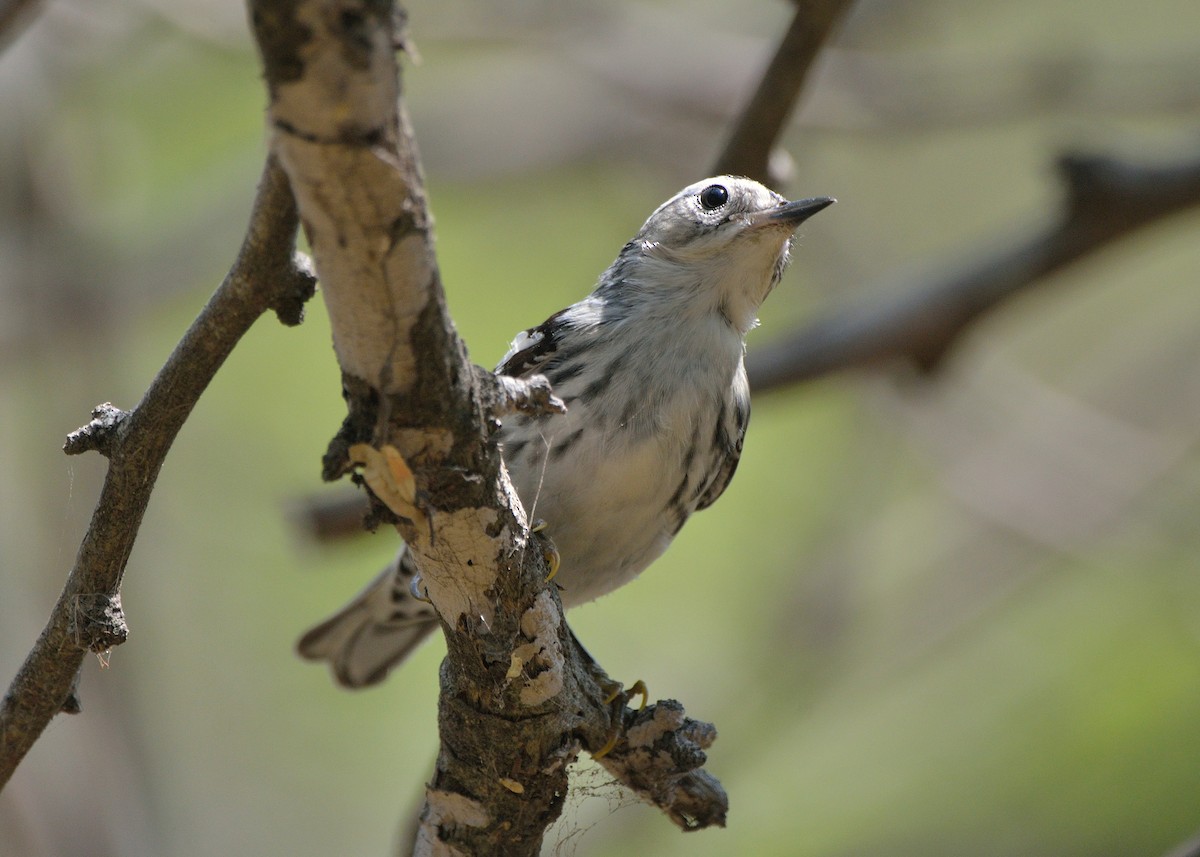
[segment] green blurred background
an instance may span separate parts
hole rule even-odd
[[[708,764],[732,795],[728,829],[685,836],[582,764],[579,794],[546,842],[551,855],[1157,855],[1200,829],[1200,370],[1200,218],[1191,212],[1113,246],[986,319],[934,379],[854,373],[758,398],[739,478],[637,585],[572,613],[572,625],[614,677],[646,680],[654,697],[677,697],[721,730]],[[391,854],[432,768],[438,641],[379,689],[350,695],[291,653],[296,634],[355,591],[396,548],[390,532],[319,546],[296,525],[296,503],[320,491],[319,459],[344,410],[321,301],[295,331],[264,318],[232,356],[180,436],[161,476],[122,591],[132,633],[106,669],[85,665],[82,716],[56,718],[0,798],[0,855]],[[264,153],[263,87],[240,4],[196,0],[53,0],[0,57],[0,674],[7,683],[37,634],[69,568],[104,475],[101,457],[64,458],[60,442],[102,400],[132,406],[235,255]],[[785,285],[770,298],[751,349],[819,315],[961,266],[1047,222],[1058,199],[1051,162],[1073,145],[1149,161],[1195,155],[1200,134],[1200,5],[1191,0],[990,3],[980,0],[862,1],[821,61],[787,138],[796,195],[835,194],[841,204],[806,225]],[[491,366],[514,333],[583,295],[655,204],[707,172],[729,124],[791,15],[786,2],[413,2],[408,7],[421,64],[406,71],[406,90],[425,160],[449,305],[475,360]]]

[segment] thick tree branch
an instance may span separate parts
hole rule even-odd
[[[334,6],[315,0],[252,0],[251,10],[271,98],[272,148],[289,174],[328,306],[349,414],[325,457],[324,474],[331,479],[352,471],[370,487],[375,518],[394,523],[420,566],[423,586],[442,620],[449,651],[441,671],[439,722],[442,748],[422,813],[416,853],[537,854],[546,827],[559,815],[567,790],[567,770],[581,749],[599,750],[624,726],[625,695],[610,704],[612,685],[567,631],[556,589],[546,581],[545,548],[532,533],[491,437],[498,415],[516,410],[535,413],[562,411],[543,379],[501,381],[472,365],[448,315],[438,272],[418,157],[399,90],[393,11],[388,3],[347,0]],[[723,810],[689,806],[672,816],[711,823],[723,819]],[[667,785],[654,788],[640,789],[650,797],[674,793]],[[629,765],[653,783],[656,771]],[[680,773],[663,768],[660,779]]]
[[[931,281],[871,290],[899,295],[821,319],[778,341],[750,351],[747,363],[752,387],[758,393],[805,381],[839,370],[908,360],[926,371],[937,366],[970,326],[987,313],[1061,269],[1146,226],[1200,203],[1200,158],[1170,165],[1141,166],[1107,157],[1070,154],[1058,163],[1066,194],[1056,220],[1023,239]]]
[[[294,253],[297,219],[287,180],[273,159],[269,159],[260,183],[247,236],[232,269],[173,352],[136,408],[128,413],[106,403],[93,411],[93,421],[70,435],[64,448],[70,455],[97,449],[109,459],[108,471],[93,517],[65,586],[40,637],[14,679],[0,707],[0,785],[4,784],[54,715],[61,710],[79,711],[74,688],[86,651],[101,653],[124,641],[127,632],[120,604],[121,580],[157,476],[173,440],[212,377],[244,333],[263,312],[273,308],[286,323],[299,323],[301,303],[314,292],[315,280]]]
[[[795,0],[795,14],[769,65],[765,70],[756,90],[737,120],[725,146],[713,169],[714,174],[744,175],[778,189],[785,177],[772,169],[771,156],[777,142],[794,108],[817,54],[839,20],[851,4],[851,0]]]

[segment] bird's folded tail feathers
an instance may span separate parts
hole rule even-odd
[[[410,584],[417,571],[406,549],[402,549],[396,559],[349,603],[335,614],[305,633],[297,643],[297,652],[306,659],[329,662],[338,683],[348,688],[363,688],[379,683],[421,643],[437,626],[437,617],[431,606],[412,596]]]

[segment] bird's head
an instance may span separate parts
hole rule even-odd
[[[743,334],[754,324],[759,306],[778,282],[787,263],[792,235],[802,222],[834,202],[833,198],[819,197],[791,202],[757,182],[744,177],[718,176],[691,184],[663,204],[650,216],[627,248],[641,263],[635,277],[643,293],[665,299],[682,297],[696,306],[711,305]]]

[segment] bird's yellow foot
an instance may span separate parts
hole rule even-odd
[[[644,710],[648,702],[648,689],[643,681],[639,679],[626,691],[619,682],[614,682],[610,693],[604,700],[604,704],[612,704],[620,698],[620,705],[623,709],[634,696],[641,696],[641,701],[638,711]]]
[[[549,570],[546,580],[548,582],[554,579],[560,567],[561,562],[559,553],[553,542],[545,532],[548,525],[544,519],[535,519],[530,529],[531,533],[537,535],[542,544],[543,558],[547,565]]]
[[[549,570],[546,579],[547,582],[552,581],[558,572],[560,565],[560,556],[556,548],[551,542],[547,541],[544,547],[543,556],[548,566]]]
[[[648,690],[644,682],[639,678],[627,691],[620,682],[611,682],[610,692],[603,702],[612,707],[612,718],[613,726],[611,734],[603,747],[591,755],[595,759],[600,759],[612,751],[618,744],[623,736],[624,711],[630,700],[637,696],[641,696],[641,702],[637,711],[644,710],[648,702]]]

